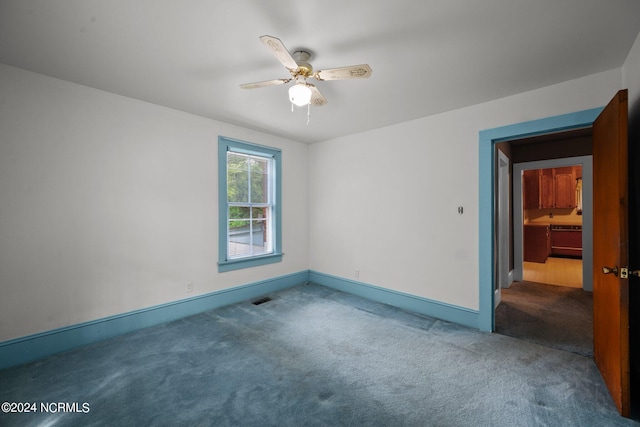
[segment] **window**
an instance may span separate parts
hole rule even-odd
[[[219,137],[218,165],[219,169],[219,255],[218,270],[221,272],[271,263],[280,262],[282,257],[281,244],[281,154],[280,150],[225,138]]]

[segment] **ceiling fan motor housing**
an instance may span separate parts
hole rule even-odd
[[[313,69],[312,65],[308,62],[312,55],[308,50],[298,50],[293,52],[292,56],[299,68],[296,75],[301,75],[305,77],[309,77],[313,74]]]

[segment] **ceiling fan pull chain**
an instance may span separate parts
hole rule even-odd
[[[294,110],[294,105],[292,101],[291,106],[291,111],[293,114]]]
[[[310,121],[310,107],[311,103],[307,104],[308,109],[307,114],[307,122],[306,124],[308,125]]]

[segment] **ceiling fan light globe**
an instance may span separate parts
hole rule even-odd
[[[297,106],[304,106],[310,103],[312,93],[310,88],[304,84],[296,84],[289,89],[289,97],[291,102]]]

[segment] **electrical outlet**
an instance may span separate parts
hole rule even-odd
[[[190,293],[193,292],[193,282],[190,282],[186,283],[186,293]]]
[[[359,277],[360,272],[359,269],[356,269],[354,273],[354,277],[356,278],[360,278]]]

